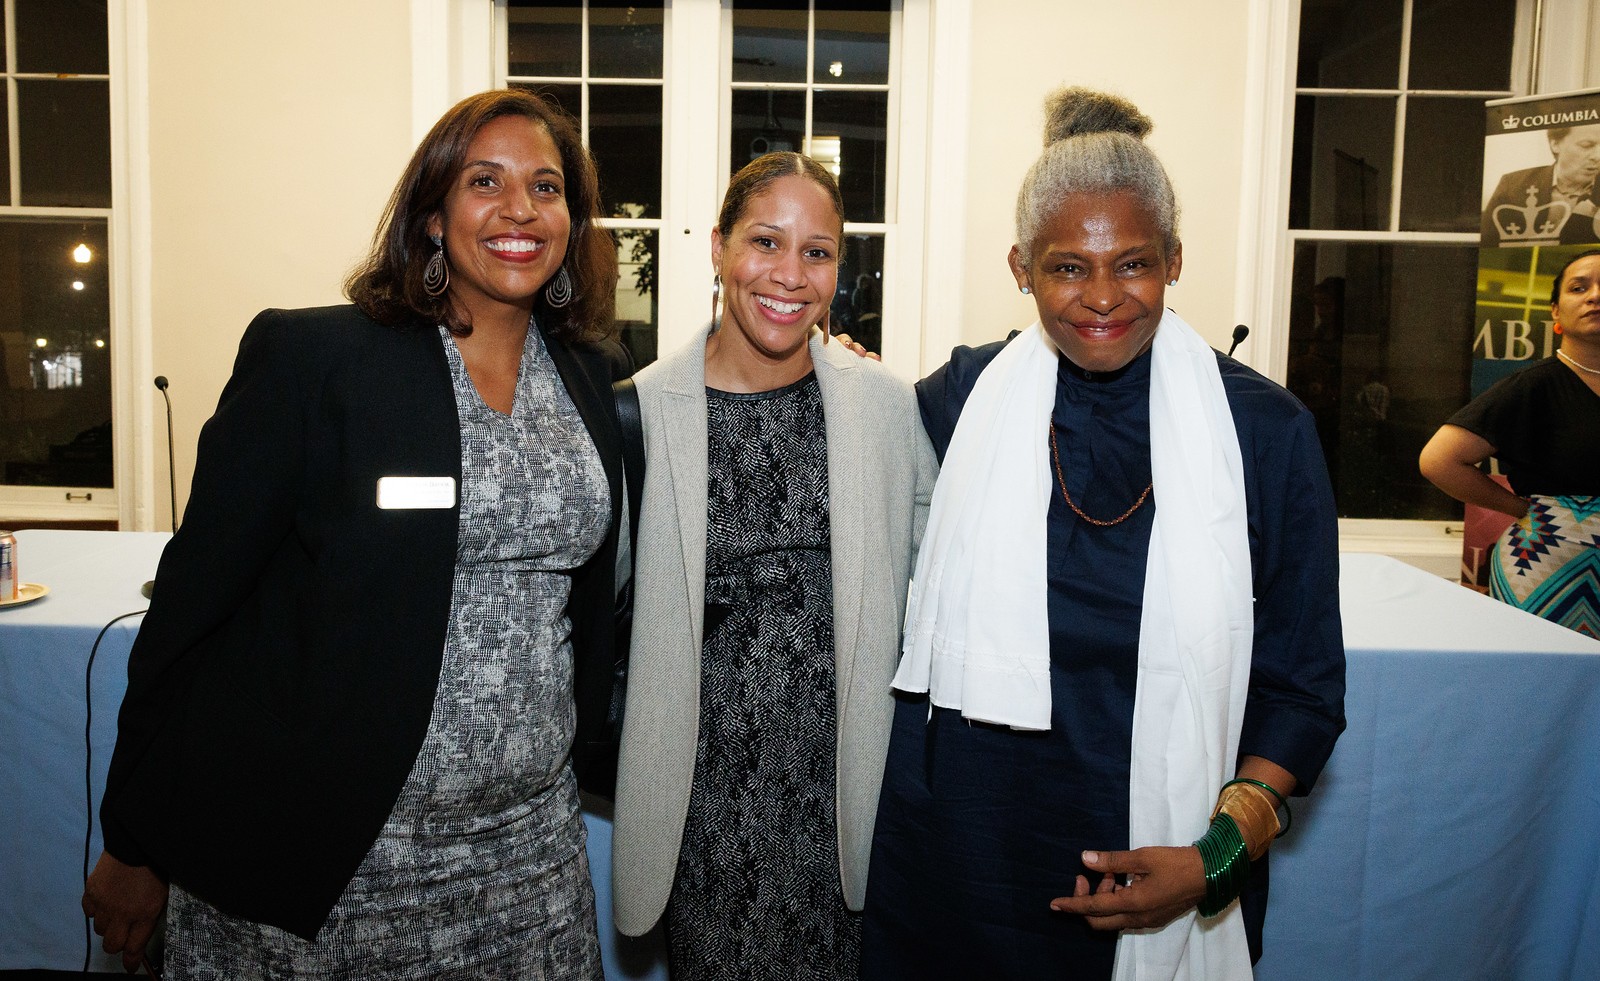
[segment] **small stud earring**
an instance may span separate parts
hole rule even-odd
[[[1177,285],[1177,280],[1174,278],[1169,280],[1167,284],[1169,287],[1173,287]]]
[[[1027,295],[1031,294],[1031,288],[1027,286],[1021,286],[1020,291],[1023,295]]]

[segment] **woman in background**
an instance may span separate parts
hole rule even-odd
[[[687,979],[855,979],[859,967],[859,915],[892,707],[890,693],[908,576],[936,474],[932,451],[921,428],[911,388],[879,365],[829,343],[824,319],[834,295],[843,242],[843,205],[833,176],[805,155],[774,152],[750,163],[732,178],[712,237],[713,319],[686,347],[641,371],[637,380],[648,463],[637,544],[634,630],[616,803],[613,878],[617,926],[628,935],[643,934],[665,914],[672,976]]]
[[[1423,450],[1418,461],[1421,474],[1456,500],[1505,513],[1519,519],[1498,538],[1490,559],[1490,592],[1496,599],[1600,639],[1600,250],[1587,250],[1571,258],[1554,277],[1550,312],[1562,344],[1555,354],[1498,382],[1442,425]],[[1480,466],[1493,456],[1512,490],[1492,480]]]
[[[395,189],[368,259],[346,284],[353,306],[263,312],[246,330],[232,376],[202,433],[186,518],[162,556],[153,603],[136,640],[102,812],[105,846],[82,901],[107,949],[136,965],[169,889],[167,953],[170,978],[600,978],[601,971],[574,767],[601,778],[583,752],[603,724],[611,690],[611,620],[621,455],[610,382],[628,370],[626,355],[609,339],[616,247],[599,227],[596,172],[570,118],[524,91],[477,94],[449,110],[419,146]]]
[[[1010,264],[1018,289],[1034,298],[1040,320],[1008,341],[954,351],[950,363],[917,385],[922,417],[943,464],[909,599],[894,725],[867,888],[863,978],[1111,978],[1198,978],[1247,978],[1258,953],[1266,886],[1264,857],[1284,796],[1309,791],[1342,728],[1344,665],[1338,606],[1335,508],[1310,414],[1280,387],[1211,348],[1164,304],[1183,267],[1174,194],[1164,168],[1142,140],[1151,123],[1129,102],[1101,93],[1069,88],[1049,100],[1045,150],[1022,183]]]

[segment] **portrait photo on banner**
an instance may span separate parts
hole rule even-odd
[[[1498,101],[1487,105],[1486,117],[1481,245],[1485,248],[1600,243],[1597,219],[1600,208],[1600,89],[1557,96]]]

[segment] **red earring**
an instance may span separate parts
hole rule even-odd
[[[1563,329],[1561,323],[1557,320],[1553,325],[1553,332],[1558,335],[1563,334]]]

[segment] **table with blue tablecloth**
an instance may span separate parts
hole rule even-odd
[[[1294,828],[1273,848],[1271,902],[1258,978],[1274,981],[1370,978],[1539,979],[1600,977],[1600,644],[1390,559],[1349,553],[1342,557],[1341,595],[1349,660],[1348,728],[1312,797],[1294,802]],[[86,948],[79,900],[90,791],[98,806],[137,615],[112,626],[101,640],[85,696],[89,650],[108,621],[145,607],[138,586],[152,576],[165,534],[24,531],[18,534],[23,579],[51,586],[47,598],[0,614],[0,968],[81,969]],[[593,801],[585,814],[608,979],[665,978],[658,941],[628,942],[610,928],[610,822]],[[100,953],[96,937],[91,969],[120,972],[120,964]],[[89,757],[85,756],[86,707],[93,709]],[[97,829],[90,841],[91,860],[101,849]]]
[[[1600,643],[1384,556],[1341,555],[1341,602],[1347,659],[1347,727],[1311,798],[1294,801],[1294,828],[1271,849],[1271,895],[1258,978],[1273,981],[1348,979],[1600,979]]]

